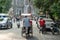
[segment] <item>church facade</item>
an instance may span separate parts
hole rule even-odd
[[[33,9],[32,5],[32,1],[30,0],[12,0],[12,5],[14,14],[17,15],[21,14],[22,13],[31,13]]]

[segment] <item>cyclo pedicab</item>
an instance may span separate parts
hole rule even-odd
[[[22,30],[21,35],[24,36],[23,34],[25,34],[27,38],[28,37],[27,34],[28,35],[32,37],[33,37],[33,31],[32,24],[32,20],[30,20],[30,25],[31,23],[29,30],[29,34],[25,33],[27,32],[27,28],[23,27],[22,26]]]

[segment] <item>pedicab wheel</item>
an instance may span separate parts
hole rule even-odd
[[[29,36],[26,32],[26,40]]]
[[[31,29],[31,37],[33,37],[33,29]]]
[[[29,32],[30,36],[33,36],[33,31],[31,30],[30,34]]]
[[[33,37],[33,33],[32,32],[31,37]]]
[[[23,36],[23,29],[22,27],[21,36]]]

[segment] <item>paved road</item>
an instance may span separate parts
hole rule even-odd
[[[12,29],[8,29],[0,30],[0,40],[60,40],[60,35],[53,35],[50,33],[45,34],[39,33],[39,31],[37,27],[35,26],[37,26],[35,21],[33,21],[33,38],[31,38],[27,39],[21,36],[21,30],[23,25],[21,24],[23,24],[21,20],[20,24],[21,26],[18,30],[16,23],[17,22],[13,23],[13,28]]]

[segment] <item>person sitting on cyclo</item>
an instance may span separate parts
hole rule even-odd
[[[30,28],[30,20],[26,15],[24,19],[23,18],[23,23],[25,30],[27,28],[26,32],[27,30],[27,34],[29,34]]]
[[[42,34],[45,28],[45,21],[42,17],[39,22],[40,26],[40,31],[42,31]]]
[[[32,21],[30,19],[30,25],[32,28]]]

